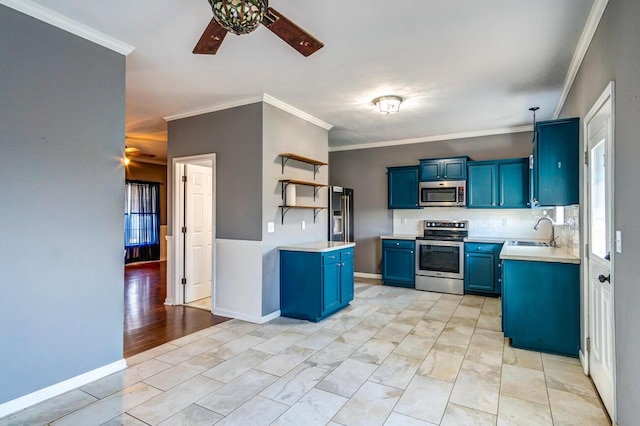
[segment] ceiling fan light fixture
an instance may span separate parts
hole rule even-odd
[[[387,115],[394,114],[400,111],[400,105],[403,101],[402,97],[394,95],[388,95],[379,97],[373,100],[373,104],[379,107],[380,113]]]
[[[221,26],[230,32],[238,35],[250,33],[256,29],[261,22],[268,7],[268,0],[210,0],[214,18]]]

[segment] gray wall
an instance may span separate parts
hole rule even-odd
[[[367,273],[380,273],[381,245],[379,237],[392,232],[392,211],[387,209],[387,187],[386,168],[393,166],[418,165],[421,158],[438,158],[454,156],[467,155],[474,160],[482,160],[504,158],[527,157],[531,152],[532,132],[519,133],[396,146],[356,150],[331,152],[329,156],[330,170],[329,183],[354,189],[354,227],[356,244],[355,257],[355,271]]]
[[[262,303],[263,315],[267,315],[280,309],[279,262],[278,246],[313,241],[327,240],[328,220],[327,210],[320,211],[314,224],[313,210],[290,210],[282,222],[279,205],[283,204],[280,179],[296,179],[306,181],[313,181],[314,177],[312,165],[290,160],[282,169],[280,153],[291,152],[321,161],[328,162],[328,131],[320,127],[273,106],[265,103],[263,107],[264,116],[263,139],[263,237],[263,296]],[[320,189],[314,202],[313,187],[297,186],[297,205],[328,206],[328,192],[326,188]],[[328,166],[321,166],[315,178],[315,182],[328,183]],[[274,222],[275,232],[267,233],[267,222]],[[305,221],[306,229],[302,230],[301,221]]]
[[[0,404],[122,359],[123,353],[123,232],[124,169],[120,163],[124,142],[125,84],[125,57],[0,5],[0,183],[0,222],[2,226],[0,281],[2,296],[0,303]]]
[[[262,239],[262,102],[168,122],[168,182],[173,182],[172,158],[211,153],[216,153],[216,238],[259,241]],[[168,235],[172,235],[172,184],[167,187],[168,207]]]
[[[640,415],[640,366],[638,360],[640,345],[637,328],[640,323],[640,311],[637,306],[640,296],[638,281],[640,274],[640,244],[640,228],[637,217],[640,206],[640,175],[637,171],[637,166],[640,162],[640,149],[638,143],[640,132],[640,38],[640,3],[636,0],[610,0],[562,111],[561,116],[579,116],[583,119],[610,81],[615,79],[615,110],[614,227],[623,232],[623,253],[615,253],[615,334],[617,373],[616,377],[618,420],[619,425],[637,424]],[[581,150],[585,146],[581,140]]]

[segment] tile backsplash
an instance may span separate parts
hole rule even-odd
[[[534,239],[547,239],[551,236],[548,222],[544,222],[536,232],[533,228],[539,218],[543,215],[547,215],[556,222],[561,221],[555,227],[558,246],[568,247],[579,252],[579,206],[573,206],[542,209],[469,209],[452,207],[434,208],[426,208],[418,210],[393,210],[393,234],[423,234],[423,220],[467,220],[469,224],[469,235],[475,237],[521,238]]]

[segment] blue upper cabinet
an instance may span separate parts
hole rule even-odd
[[[495,162],[477,161],[468,163],[467,202],[467,207],[474,208],[492,208],[496,206],[497,176],[497,171]]]
[[[467,176],[467,164],[468,156],[443,159],[424,159],[420,160],[420,181],[458,180],[466,180]]]
[[[483,161],[468,162],[467,203],[467,207],[472,208],[528,208],[529,178],[528,159],[505,159],[507,160]]]
[[[389,167],[387,172],[388,178],[388,209],[418,209],[418,174],[419,166],[404,166],[402,167]]]
[[[579,118],[566,119],[540,122],[536,124],[536,134],[533,151],[532,188],[531,202],[533,207],[542,206],[557,206],[578,204],[579,200]]]

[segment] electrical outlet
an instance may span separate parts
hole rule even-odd
[[[268,233],[272,233],[274,232],[274,228],[275,226],[274,222],[268,222],[267,225],[267,231]]]
[[[507,226],[507,218],[502,218],[502,226],[505,227]]]
[[[615,238],[616,252],[621,253],[622,253],[622,233],[620,230],[616,230],[615,234]]]
[[[305,221],[301,221],[301,229],[304,230],[306,229],[306,225]]]
[[[407,221],[407,219],[405,218],[401,218],[401,225],[406,225]]]

